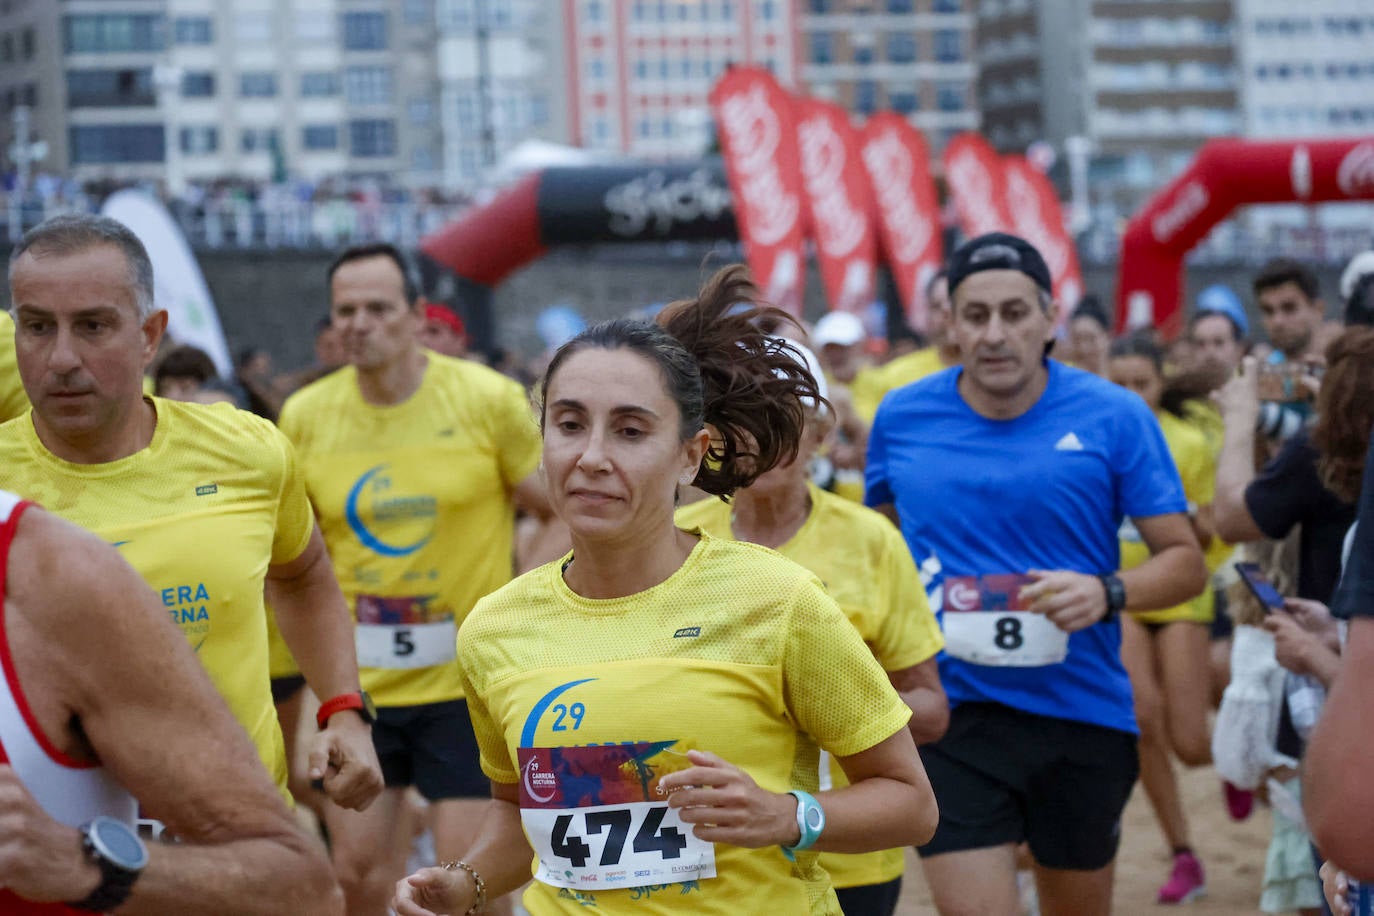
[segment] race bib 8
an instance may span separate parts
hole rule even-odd
[[[534,878],[554,887],[584,890],[607,890],[715,878],[714,844],[697,839],[675,809],[668,807],[667,793],[658,786],[660,777],[690,765],[683,754],[670,750],[675,742],[642,742],[599,746],[519,749],[521,820],[540,864]]]
[[[451,611],[432,606],[438,596],[388,597],[360,595],[356,601],[357,621],[355,640],[359,667],[379,669],[413,669],[441,665],[455,660],[457,627]]]
[[[1061,663],[1068,655],[1068,635],[1044,616],[1028,611],[1028,603],[1020,599],[1020,590],[1033,582],[1029,577],[1018,574],[998,574],[972,577],[950,577],[945,580],[942,624],[946,643],[945,651],[953,657],[978,665],[1012,667],[1036,667]]]

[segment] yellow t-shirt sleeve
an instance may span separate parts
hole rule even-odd
[[[537,467],[541,455],[542,441],[531,403],[523,387],[512,380],[502,380],[501,388],[494,400],[492,408],[493,440],[498,448],[498,461],[503,479],[510,490],[516,487]]]
[[[912,714],[891,685],[887,675],[852,624],[813,576],[801,580],[792,597],[782,674],[786,705],[799,728],[811,736],[821,747],[838,757],[848,757],[874,747],[904,727]]]
[[[929,605],[917,568],[905,543],[894,530],[894,536],[886,539],[879,591],[882,615],[878,639],[874,649],[884,669],[891,672],[904,670],[931,659],[944,647],[943,635]]]
[[[315,523],[311,504],[308,497],[304,475],[297,460],[294,447],[285,435],[278,430],[274,430],[274,438],[281,452],[282,460],[282,478],[277,510],[277,523],[273,541],[271,562],[275,565],[289,562],[300,556],[308,544]]]
[[[461,682],[470,718],[479,747],[479,761],[482,771],[493,781],[512,784],[518,780],[517,768],[511,758],[504,732],[494,720],[486,703],[469,673],[469,667],[472,662],[471,653],[464,653],[464,639],[475,631],[466,626],[459,631],[458,648]]]

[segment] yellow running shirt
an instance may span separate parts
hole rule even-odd
[[[1162,409],[1157,414],[1168,448],[1177,466],[1189,506],[1204,506],[1213,503],[1215,489],[1216,459],[1206,438],[1194,425]],[[1210,622],[1214,615],[1214,594],[1209,587],[1199,596],[1174,608],[1145,612],[1133,612],[1131,616],[1141,623],[1158,624],[1179,621]],[[1121,529],[1121,569],[1129,569],[1141,565],[1151,554],[1130,519],[1125,519]]]
[[[842,757],[868,750],[902,729],[911,715],[871,653],[813,575],[771,550],[703,535],[681,568],[657,587],[620,599],[591,600],[577,595],[564,583],[560,563],[548,563],[480,601],[462,630],[458,650],[484,771],[495,781],[521,784],[522,816],[540,877],[523,896],[531,916],[589,912],[659,916],[663,914],[803,914],[839,916],[839,906],[814,852],[797,853],[795,865],[776,847],[753,850],[698,841],[656,797],[653,780],[688,765],[686,750],[711,750],[745,771],[766,791],[818,790],[819,745]]]
[[[885,671],[894,672],[910,668],[934,657],[943,648],[943,639],[908,548],[898,529],[879,513],[809,485],[813,509],[804,524],[777,552],[815,573],[866,642]],[[838,889],[888,882],[901,877],[906,866],[903,848],[856,855],[823,853],[819,860]],[[697,528],[715,537],[732,538],[731,507],[717,499],[705,499],[678,510],[677,521],[682,528]],[[848,785],[843,769],[832,757],[823,780],[836,787]]]
[[[1185,420],[1202,433],[1208,444],[1214,465],[1219,462],[1224,439],[1224,425],[1219,410],[1210,402],[1199,400],[1190,400],[1184,404]],[[1236,549],[1235,545],[1227,542],[1215,535],[1204,553],[1209,571],[1216,573],[1230,560]]]
[[[298,391],[283,407],[279,425],[296,446],[310,494],[343,591],[357,619],[357,648],[362,684],[379,706],[394,707],[436,703],[464,696],[455,659],[456,630],[478,599],[511,580],[514,520],[511,492],[538,464],[541,445],[529,401],[519,384],[482,365],[426,352],[427,363],[419,390],[400,405],[375,406],[362,399],[354,367],[345,367]]]
[[[203,405],[152,398],[158,420],[150,446],[126,458],[102,464],[73,464],[57,458],[39,442],[29,414],[0,426],[0,487],[16,492],[111,542],[154,590],[193,648],[228,706],[254,741],[262,759],[281,787],[287,783],[283,743],[269,689],[267,637],[263,591],[267,567],[296,560],[307,545],[313,526],[311,510],[290,444],[270,422],[226,404]]]
[[[15,347],[15,326],[8,312],[0,310],[0,423],[23,414],[30,406],[18,371]]]
[[[856,410],[867,424],[871,425],[883,398],[891,391],[905,386],[946,368],[940,357],[938,347],[931,346],[895,358],[875,370],[874,377],[869,380],[862,397],[856,389],[854,396]]]

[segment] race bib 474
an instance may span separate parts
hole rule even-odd
[[[675,742],[643,742],[600,746],[519,749],[521,819],[540,863],[535,878],[551,886],[591,891],[715,878],[714,844],[697,839],[668,802],[667,793],[658,786],[660,777],[691,765],[683,753],[671,750]]]

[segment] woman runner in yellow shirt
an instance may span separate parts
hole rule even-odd
[[[421,871],[398,883],[394,906],[400,916],[476,913],[485,899],[510,891],[536,874],[523,903],[532,916],[585,912],[655,914],[841,914],[817,852],[862,852],[922,843],[934,833],[936,804],[906,724],[911,714],[862,639],[814,575],[769,550],[679,529],[673,523],[678,487],[689,484],[724,497],[796,454],[804,422],[802,398],[817,399],[816,382],[788,348],[754,327],[756,291],[739,266],[713,276],[697,299],[669,306],[656,324],[618,320],[589,329],[558,350],[541,387],[544,466],[551,503],[572,534],[570,555],[523,576],[479,602],[460,632],[459,656],[485,772],[492,778],[494,800],[467,861]],[[851,785],[820,792],[819,757],[822,747],[837,757]]]
[[[1170,758],[1173,754],[1186,766],[1200,766],[1211,761],[1207,714],[1210,706],[1209,631],[1214,612],[1214,598],[1210,588],[1187,603],[1169,609],[1123,615],[1122,657],[1132,683],[1140,735],[1139,748],[1141,780],[1172,852],[1173,864],[1169,878],[1158,892],[1158,903],[1174,904],[1187,902],[1206,893],[1202,864],[1190,846],[1188,823]],[[1108,365],[1109,379],[1140,394],[1156,414],[1184,487],[1196,536],[1205,551],[1213,537],[1212,510],[1216,471],[1215,456],[1204,435],[1186,419],[1180,392],[1166,389],[1162,350],[1146,337],[1134,336],[1115,341]],[[1150,552],[1128,519],[1121,531],[1121,568],[1129,569],[1147,560]]]
[[[940,738],[948,725],[949,711],[935,660],[944,642],[909,550],[898,529],[879,513],[814,485],[808,478],[808,462],[829,433],[834,421],[825,404],[808,404],[802,443],[795,459],[780,464],[737,493],[731,504],[706,498],[678,510],[678,526],[723,538],[734,538],[772,548],[816,574],[864,639],[913,713],[908,727],[918,745]],[[905,863],[903,848],[860,854],[823,854],[819,861],[832,880],[845,916],[893,916],[899,899]],[[845,772],[827,755],[823,755],[820,776],[821,785],[845,786]],[[817,359],[801,344],[794,345],[827,395]]]

